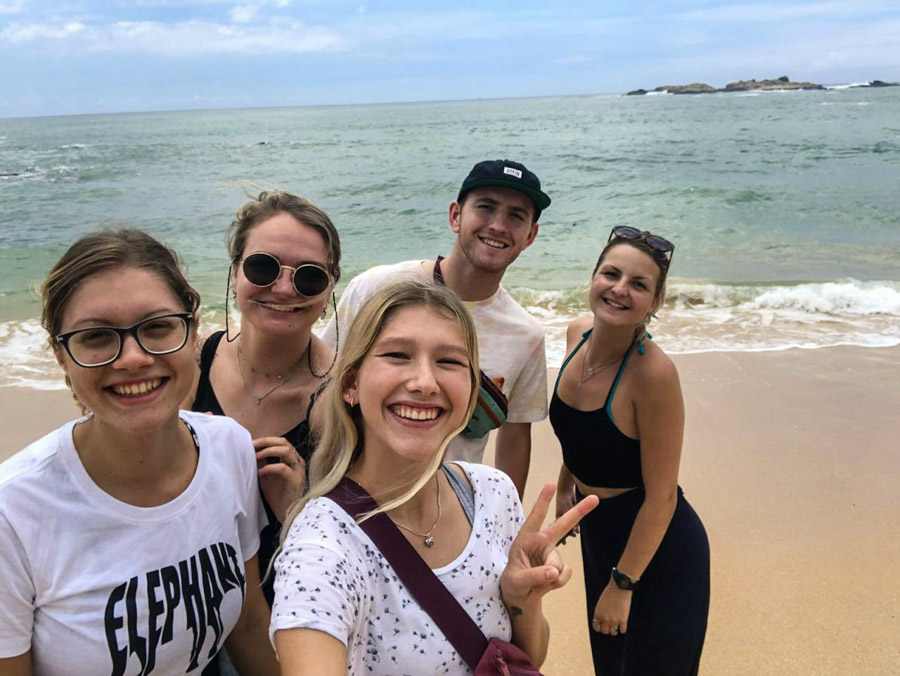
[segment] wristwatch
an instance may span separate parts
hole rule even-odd
[[[626,590],[634,590],[639,580],[633,580],[632,578],[613,567],[611,573],[612,580],[619,589]]]

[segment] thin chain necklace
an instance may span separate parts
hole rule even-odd
[[[409,527],[402,524],[391,518],[391,520],[396,526],[424,539],[424,544],[427,548],[431,548],[435,543],[435,539],[432,535],[440,520],[442,515],[442,507],[440,498],[441,492],[441,484],[439,475],[436,474],[437,482],[437,499],[438,515],[432,527],[425,533],[418,532]]]
[[[611,361],[598,363],[586,369],[588,375],[585,375],[585,367],[587,363],[587,358],[590,352],[590,348],[593,336],[593,331],[588,339],[588,343],[585,350],[579,382],[576,384],[576,388],[580,389],[584,383],[592,378],[596,375],[606,370],[621,360],[625,355],[617,357]]]
[[[242,348],[241,350],[242,341],[239,339],[237,351],[238,353],[239,371],[241,376],[243,386],[247,394],[254,402],[258,406],[267,398],[277,390],[287,384],[299,369],[303,359],[302,354],[286,375],[279,373],[274,374],[279,381],[277,384],[264,394],[258,397],[252,393],[247,383],[244,372],[243,365]],[[312,339],[311,338],[306,350],[307,362],[310,363],[310,356]],[[257,372],[253,367],[248,360],[248,366],[252,372]],[[271,377],[270,374],[260,371],[265,377]],[[312,370],[310,366],[311,374]]]

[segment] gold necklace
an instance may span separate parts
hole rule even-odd
[[[391,520],[396,526],[424,539],[424,544],[427,548],[431,548],[435,543],[435,539],[432,535],[440,520],[442,515],[442,507],[440,498],[441,490],[440,476],[436,474],[437,482],[437,499],[438,515],[432,527],[425,533],[418,532],[409,527],[402,524],[391,518]]]
[[[258,406],[273,393],[280,388],[288,383],[298,370],[303,360],[303,354],[284,377],[280,372],[275,374],[279,382],[264,394],[258,397],[252,393],[247,383],[244,373],[242,351],[241,347],[242,343],[239,338],[237,349],[239,368],[243,386],[247,394],[254,402]],[[311,350],[311,337],[306,350],[307,358]],[[256,372],[252,365],[248,362],[248,366],[252,372]],[[267,373],[261,372],[265,377],[271,377]]]
[[[585,382],[593,377],[597,374],[604,371],[621,360],[625,355],[617,357],[611,361],[598,363],[587,368],[587,374],[585,377],[585,367],[593,336],[593,331],[588,339],[588,343],[584,355],[579,382],[575,386],[579,390]]]

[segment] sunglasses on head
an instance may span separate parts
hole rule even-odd
[[[672,242],[660,236],[655,235],[647,231],[642,231],[629,226],[614,226],[607,241],[609,242],[616,238],[631,241],[636,241],[643,240],[651,249],[667,255],[667,261],[670,263],[675,246]]]
[[[298,294],[309,297],[316,296],[326,291],[332,282],[330,274],[319,265],[308,263],[293,267],[281,264],[280,260],[272,254],[264,252],[254,252],[245,257],[242,263],[242,268],[245,278],[252,284],[259,287],[267,287],[273,285],[278,279],[283,268],[292,271],[292,277],[293,285]]]

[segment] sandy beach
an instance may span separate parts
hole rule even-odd
[[[701,674],[896,674],[900,657],[900,585],[893,573],[900,556],[900,446],[895,425],[900,404],[900,348],[837,348],[757,353],[715,353],[675,356],[685,393],[687,421],[680,485],[707,527],[712,551],[712,604]],[[552,627],[550,654],[543,671],[548,674],[591,674],[578,544],[570,542],[562,551],[576,572],[568,587],[548,597],[545,608]],[[68,392],[0,388],[1,460],[78,414]],[[527,510],[542,482],[555,479],[560,460],[559,447],[547,420],[534,427],[533,461],[525,503]]]

